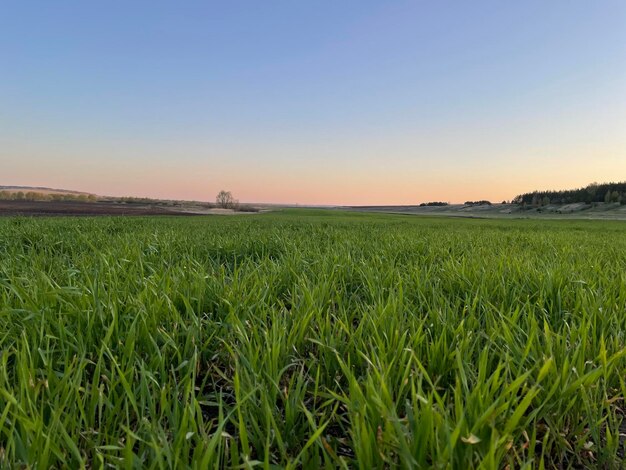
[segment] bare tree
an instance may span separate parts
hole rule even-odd
[[[221,190],[216,197],[216,203],[218,207],[226,209],[231,209],[236,207],[237,203],[230,191]]]

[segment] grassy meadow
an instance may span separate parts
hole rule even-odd
[[[626,372],[626,226],[619,221],[477,220],[363,214],[307,210],[287,211],[242,217],[64,218],[0,218],[0,467],[45,468],[438,468],[621,468],[624,453]]]

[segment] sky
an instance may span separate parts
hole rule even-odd
[[[0,5],[0,185],[30,185],[86,191],[103,195],[212,200],[220,189],[230,190],[240,201],[303,204],[414,204],[427,201],[504,200],[530,190],[580,187],[589,183],[626,180],[626,4],[623,0],[501,1],[238,1],[56,1],[4,0]]]

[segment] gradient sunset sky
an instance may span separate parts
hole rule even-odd
[[[212,200],[221,188],[231,190],[241,201],[313,204],[412,204],[434,200],[454,202],[479,199],[498,201],[535,189],[580,187],[591,182],[626,180],[626,1],[262,1],[47,1],[5,0],[0,7],[0,185],[32,185],[88,191],[100,194]]]

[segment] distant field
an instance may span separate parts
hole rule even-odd
[[[0,216],[112,216],[173,215],[186,216],[190,215],[229,214],[250,214],[263,209],[244,207],[237,211],[216,208],[206,203],[156,201],[148,202],[101,201],[95,202],[67,201],[39,201],[17,200],[0,200]]]
[[[356,206],[349,209],[363,212],[390,213],[401,214],[422,215],[476,218],[502,218],[506,219],[517,218],[560,219],[587,219],[610,220],[626,220],[626,206],[618,203],[596,203],[592,204],[578,203],[571,204],[550,204],[538,207],[530,206],[525,207],[515,204],[499,204],[470,206],[463,204],[451,204],[444,206]]]
[[[0,200],[0,216],[33,215],[41,216],[46,215],[50,216],[89,215],[177,215],[182,213],[166,207],[143,204],[136,204],[130,205],[126,204],[103,202],[52,201],[12,201]]]
[[[626,225],[614,221],[486,220],[418,217],[308,210],[287,210],[248,217],[198,217],[0,218],[0,467],[29,467],[240,468],[279,466],[293,468],[529,468],[622,468],[625,447],[626,341]]]

